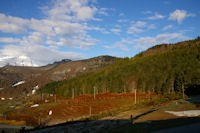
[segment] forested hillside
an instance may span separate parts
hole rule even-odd
[[[86,94],[93,94],[94,90],[98,93],[107,91],[114,92],[129,92],[135,89],[138,91],[155,92],[161,94],[170,94],[176,92],[183,92],[188,86],[200,84],[200,38],[198,37],[197,39],[181,42],[174,44],[164,44],[155,46],[139,54],[132,58],[127,58],[121,59],[115,63],[108,66],[96,72],[88,73],[76,78],[51,83],[47,85],[40,89],[39,93],[54,93],[68,97],[72,95],[72,90],[75,90],[75,95]]]
[[[0,68],[0,96],[18,96],[27,95],[27,93],[32,93],[32,89],[36,86],[44,86],[45,84],[66,79],[66,80],[77,77],[83,74],[90,72],[99,71],[97,70],[105,67],[111,64],[120,59],[115,57],[104,55],[106,56],[100,56],[89,59],[80,60],[76,61],[72,61],[68,59],[64,59],[60,61],[54,62],[53,64],[49,64],[45,66],[38,67],[16,66],[7,66]],[[26,82],[22,84],[14,87],[12,85],[20,81],[24,81]]]

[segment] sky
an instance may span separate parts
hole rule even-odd
[[[70,59],[74,60],[85,59],[103,55],[107,55],[121,57],[132,57],[140,52],[158,44],[168,43],[174,43],[185,40],[193,39],[200,35],[200,1],[198,0],[116,0],[0,0],[0,67],[9,64],[11,65],[40,66],[64,59]]]

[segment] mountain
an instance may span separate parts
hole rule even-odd
[[[49,69],[48,67],[33,67],[17,66],[6,66],[1,68],[0,69],[0,87],[3,88],[11,87],[13,84],[19,81],[28,79],[29,78],[32,76],[38,77],[39,76],[45,71]]]
[[[22,94],[25,95],[28,93],[30,93],[35,86],[40,86],[40,87],[48,83],[61,80],[74,78],[85,73],[92,72],[111,64],[118,60],[118,58],[110,56],[100,56],[94,58],[83,60],[76,61],[72,61],[68,59],[65,59],[58,62],[54,62],[53,64],[49,64],[45,66],[40,67],[36,67],[14,66],[7,66],[0,68],[0,95],[7,96],[18,96]],[[16,86],[12,86],[16,84],[18,84]]]
[[[75,95],[88,94],[93,94],[94,90],[98,92],[103,92],[107,91],[114,92],[129,92],[135,90],[143,92],[155,92],[159,94],[164,94],[181,93],[185,91],[192,90],[192,88],[199,88],[194,86],[200,86],[200,38],[198,37],[197,39],[186,41],[181,42],[174,44],[163,44],[155,46],[145,51],[140,53],[132,58],[125,58],[121,59],[110,65],[104,68],[94,72],[88,73],[72,79],[55,82],[46,85],[40,89],[40,92],[45,93],[56,93],[68,97],[72,96],[72,88],[76,89],[75,90]]]
[[[53,67],[52,68],[57,66],[61,64],[68,63],[66,62],[71,62],[73,60],[68,59],[64,59],[60,61],[55,61],[54,63],[46,65],[49,67]]]
[[[59,65],[53,69],[50,70],[45,73],[41,76],[41,80],[44,79],[46,80],[44,81],[41,82],[48,82],[57,81],[65,79],[70,79],[76,77],[85,73],[91,72],[99,69],[111,64],[116,61],[118,60],[118,58],[110,56],[98,56],[100,57],[95,57],[90,59],[75,61],[70,62]]]
[[[0,68],[0,86],[1,88],[10,87],[15,83],[16,83],[20,81],[26,80],[33,77],[38,77],[42,75],[45,72],[61,64],[71,61],[71,60],[68,59],[64,59],[64,60],[52,63],[45,66],[40,67],[36,67],[20,66],[12,66],[8,65]]]

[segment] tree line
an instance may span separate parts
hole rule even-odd
[[[61,95],[67,97],[71,97],[73,89],[74,89],[73,95],[77,96],[83,94],[93,94],[96,89],[96,93],[100,93],[108,91],[121,93],[122,92],[131,92],[135,89],[140,92],[153,92],[161,94],[183,93],[186,87],[192,84],[199,84],[200,74],[200,38],[198,37],[197,39],[181,42],[174,44],[169,44],[157,45],[150,49],[159,50],[151,54],[145,54],[145,51],[139,54],[132,58],[124,58],[119,60],[115,63],[108,66],[95,72],[88,73],[73,79],[54,82],[46,85],[39,89],[39,93],[52,93]],[[159,49],[160,47],[164,47],[162,49],[167,49],[160,52]]]

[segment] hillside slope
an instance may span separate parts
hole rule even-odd
[[[40,92],[55,93],[69,97],[72,93],[73,87],[75,90],[75,95],[86,94],[93,94],[94,90],[97,92],[102,92],[106,91],[115,92],[129,92],[135,89],[139,91],[153,92],[165,94],[170,94],[176,92],[181,92],[188,88],[188,86],[200,85],[200,40],[198,37],[197,39],[181,42],[174,44],[168,44],[158,45],[143,52],[130,59],[126,58],[122,59],[111,65],[103,69],[96,72],[85,74],[79,77],[68,80],[65,80],[48,84],[39,90]]]
[[[26,95],[26,94],[31,92],[33,87],[39,85],[40,87],[50,82],[73,78],[89,72],[95,71],[108,65],[113,63],[118,60],[118,58],[109,56],[101,56],[93,58],[84,60],[75,61],[67,60],[63,60],[59,62],[55,62],[46,66],[40,67],[34,67],[14,66],[7,66],[0,68],[0,88],[5,88],[2,90],[0,90],[0,95],[4,95],[2,96],[9,95],[18,96],[22,94]],[[11,86],[15,83],[19,82],[20,81],[25,81],[25,83],[15,87]]]

